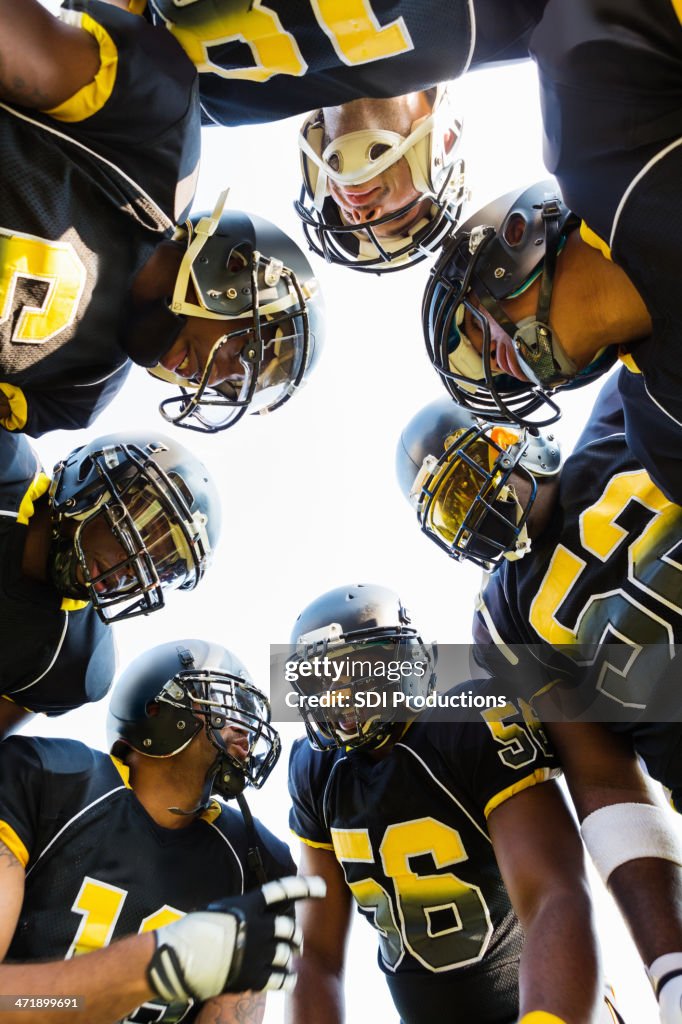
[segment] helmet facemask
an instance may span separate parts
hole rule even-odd
[[[299,199],[294,205],[299,216],[310,248],[328,261],[358,270],[379,273],[397,270],[421,261],[442,245],[459,220],[466,193],[463,161],[455,156],[462,125],[453,117],[444,88],[439,87],[432,113],[414,122],[410,134],[405,137],[394,131],[371,129],[350,132],[327,143],[322,110],[306,119],[299,136],[303,181]],[[378,175],[404,157],[408,164],[413,186],[418,195],[399,209],[359,225],[344,223],[329,187],[330,180],[338,185],[361,185]],[[390,235],[391,224],[411,214],[426,203],[428,207],[406,228]],[[451,131],[456,140],[446,153],[444,140]],[[386,227],[390,230],[380,238],[376,230]]]
[[[50,491],[53,537],[48,563],[52,583],[63,593],[90,600],[100,618],[107,624],[156,611],[164,606],[164,589],[193,589],[203,574],[211,550],[202,514],[191,512],[192,499],[183,480],[175,473],[167,474],[151,456],[135,445],[123,445],[116,447],[105,447],[87,459],[86,473],[94,475],[94,481],[77,497],[59,501],[63,464],[57,467]],[[106,535],[107,565],[97,564],[98,572],[92,572],[92,539],[94,530]]]
[[[551,181],[532,186],[510,203],[512,194],[502,197],[481,213],[496,218],[497,227],[484,223],[456,235],[444,251],[433,270],[424,295],[422,316],[427,352],[446,389],[456,401],[471,412],[491,422],[514,422],[530,429],[550,425],[562,415],[552,396],[557,389],[583,385],[604,369],[599,357],[584,370],[579,372],[548,324],[557,258],[575,221],[551,187]],[[526,382],[500,372],[493,366],[494,354],[489,322],[480,309],[486,310],[509,336]],[[538,280],[540,284],[535,314],[516,323],[510,320],[500,303],[516,298]],[[465,309],[473,318],[483,337],[480,348],[469,343],[461,329]],[[481,308],[471,301],[470,291],[474,293]]]
[[[264,694],[253,685],[240,678],[222,670],[188,668],[169,680],[157,698],[157,702],[191,710],[194,717],[202,721],[207,737],[216,751],[216,757],[207,775],[208,792],[204,792],[204,804],[212,791],[227,799],[239,796],[248,784],[259,790],[269,776],[279,758],[281,747],[279,736],[270,723],[270,705]],[[237,731],[231,743],[226,743],[222,732],[227,726]],[[230,746],[240,749],[238,753],[230,752]]]
[[[201,218],[195,228],[189,223],[187,247],[176,279],[170,310],[175,316],[229,321],[230,330],[216,340],[209,353],[203,371],[192,381],[157,364],[148,371],[157,378],[179,386],[180,394],[161,401],[160,410],[165,419],[179,426],[206,433],[218,432],[236,424],[247,411],[263,414],[281,407],[301,385],[311,360],[314,341],[311,331],[307,303],[317,289],[314,279],[301,284],[295,272],[273,257],[262,255],[257,249],[244,245],[233,248],[220,274],[220,288],[207,286],[203,278],[208,257],[199,255],[219,227],[227,193],[223,192],[210,218]],[[222,382],[210,384],[225,345],[237,349],[241,371]],[[197,301],[189,298],[191,286]],[[233,303],[239,312],[229,312]]]
[[[489,571],[497,566],[503,558],[521,558],[531,547],[525,524],[537,492],[536,477],[520,463],[530,445],[525,435],[484,424],[457,431],[445,440],[443,454],[438,458],[432,455],[426,457],[414,480],[411,496],[422,530],[453,558],[469,560]],[[518,474],[528,485],[528,494],[522,505],[512,474]]]
[[[339,624],[331,623],[328,627],[301,637],[289,661],[324,666],[317,677],[298,674],[294,687],[304,698],[325,693],[326,706],[313,708],[304,700],[299,707],[311,745],[317,750],[365,748],[378,749],[391,738],[400,711],[391,696],[398,691],[411,696],[428,696],[435,687],[434,654],[427,650],[416,630],[408,627],[382,628],[372,627],[344,635]],[[367,706],[365,695],[374,692],[378,697],[375,706]],[[399,664],[402,668],[408,662],[414,666],[411,674],[403,673],[394,667]]]

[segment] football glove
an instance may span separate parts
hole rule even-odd
[[[292,988],[295,978],[290,962],[301,949],[301,932],[295,923],[293,905],[298,899],[323,898],[326,892],[325,880],[317,876],[292,876],[270,882],[242,896],[230,897],[213,903],[204,911],[194,912],[155,931],[156,949],[147,971],[148,980],[159,997],[168,1003],[187,1003],[191,998],[203,1001],[225,992]]]

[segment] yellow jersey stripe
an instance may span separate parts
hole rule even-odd
[[[484,809],[484,814],[487,819],[492,811],[510,798],[519,793],[540,783],[550,780],[556,774],[551,768],[543,768],[537,769],[531,774],[521,779],[509,786],[499,792],[488,801]]]
[[[121,778],[126,788],[132,789],[129,779],[130,771],[129,767],[119,758],[110,754],[110,758],[113,764]]]
[[[50,481],[46,474],[38,472],[21,501],[17,515],[17,521],[19,524],[26,525],[34,513],[34,504],[48,489]]]
[[[299,835],[292,830],[290,830],[291,832],[299,841],[312,848],[324,849],[333,852],[335,847],[330,843],[325,843],[315,842]]]
[[[68,612],[69,611],[78,611],[89,606],[90,601],[84,600],[80,600],[72,598],[64,597],[60,606],[60,610]]]
[[[671,1],[675,14],[682,25],[682,0],[671,0]]]
[[[85,12],[72,12],[70,16],[61,15],[68,23],[81,28],[93,35],[98,44],[100,57],[100,67],[94,79],[61,104],[45,112],[57,120],[67,123],[80,122],[95,114],[105,106],[113,91],[116,79],[118,58],[118,52],[114,42],[106,30]]]
[[[29,854],[27,848],[12,827],[6,822],[0,820],[0,839],[22,865],[25,869],[29,859]]]
[[[640,374],[641,372],[634,359],[632,353],[619,349],[618,356],[619,360],[624,364],[629,371],[636,374]]]
[[[612,260],[611,250],[608,244],[599,236],[583,221],[580,226],[580,238],[590,246],[600,251],[608,260]]]
[[[5,429],[9,431],[15,431],[22,430],[26,423],[28,414],[27,401],[23,392],[20,388],[7,383],[0,383],[0,391],[4,394],[8,401],[10,406],[10,415],[0,420],[0,422]]]

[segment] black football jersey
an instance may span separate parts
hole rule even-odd
[[[529,37],[547,0],[447,0],[348,0],[342,5],[330,0],[268,0],[268,4],[254,4],[248,0],[199,0],[181,6],[170,0],[149,0],[154,19],[171,30],[200,71],[201,101],[206,120],[229,125],[275,120],[322,106],[331,106],[362,97],[389,97],[423,89],[461,75],[469,66],[527,58]]]
[[[3,201],[0,220],[0,381],[24,393],[12,403],[18,419],[10,425],[36,436],[50,429],[86,427],[123,384],[129,365],[121,344],[130,280],[190,205],[198,161],[200,120],[194,70],[170,35],[158,32],[143,19],[96,0],[72,0],[69,15],[98,39],[102,63],[116,68],[108,78],[102,69],[94,83],[48,114],[0,104],[0,144]]]
[[[517,791],[550,778],[557,765],[537,722],[528,727],[515,706],[510,703],[505,709],[482,713],[488,722],[433,722],[425,715],[414,721],[385,758],[377,761],[361,750],[317,752],[303,739],[296,742],[290,758],[289,784],[293,805],[290,817],[291,830],[305,843],[335,851],[359,910],[378,931],[379,961],[403,1024],[440,1024],[446,1006],[451,1024],[512,1024],[518,1016],[518,962],[523,938],[501,878],[486,826],[486,815]]]
[[[531,39],[531,50],[539,67],[545,138],[545,163],[558,178],[566,204],[584,220],[583,237],[608,253],[627,272],[650,310],[654,327],[652,337],[632,345],[625,365],[640,379],[623,379],[626,432],[631,449],[668,496],[682,504],[682,318],[677,297],[680,281],[682,217],[679,189],[682,174],[682,8],[675,0],[573,0],[549,0],[543,18]]]
[[[26,888],[20,917],[6,961],[56,960],[90,952],[125,936],[157,928],[223,897],[241,893],[254,885],[245,866],[249,842],[242,815],[218,801],[187,827],[175,830],[159,827],[140,804],[129,785],[127,767],[117,759],[72,740],[11,737],[0,745],[0,836],[26,867]],[[268,877],[273,878],[296,872],[288,847],[256,821],[257,841]],[[125,1019],[131,1022],[157,1021],[166,1024],[192,1020],[200,1008],[146,1004]]]
[[[3,657],[0,666],[0,693],[31,711],[57,715],[102,698],[111,686],[115,671],[115,656],[112,630],[100,620],[90,603],[65,599],[49,584],[26,578],[22,572],[22,559],[29,521],[36,501],[46,494],[49,480],[40,470],[38,460],[26,437],[0,430],[0,645]]]
[[[580,690],[565,706],[630,734],[653,774],[675,790],[682,782],[682,725],[680,713],[679,668],[675,660],[676,646],[682,643],[682,509],[664,496],[634,457],[626,442],[617,375],[605,383],[587,426],[562,471],[557,504],[541,537],[522,560],[503,563],[488,581],[480,598],[474,632],[477,640],[498,645],[480,648],[479,657],[496,674],[504,672],[503,648],[513,646],[513,658],[528,656],[543,665],[541,674],[517,666],[514,679],[529,679],[537,691],[538,681],[556,676]]]

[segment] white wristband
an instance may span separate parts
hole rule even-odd
[[[581,826],[582,837],[599,874],[605,883],[618,867],[632,860],[643,858],[659,858],[682,866],[682,847],[671,826],[668,812],[657,806],[638,803],[617,803],[600,808],[587,816]]]

